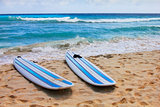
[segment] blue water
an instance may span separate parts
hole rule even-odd
[[[113,39],[114,38],[124,37],[129,38],[149,37],[154,38],[160,37],[160,14],[42,14],[37,15],[39,14],[33,15],[35,14],[32,14],[28,15],[0,15],[0,48],[4,48],[29,45],[37,43],[54,41],[63,40],[73,39],[77,37],[81,37],[86,38],[89,42],[98,41],[108,41]]]

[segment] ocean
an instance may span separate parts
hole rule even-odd
[[[145,51],[160,50],[160,14],[11,14],[5,15],[0,15],[0,64],[8,63],[12,63],[14,56],[20,55],[30,60],[38,60],[36,61],[55,59],[64,59],[65,53],[68,50],[76,52],[84,56],[91,56],[103,54],[114,54],[134,52]]]

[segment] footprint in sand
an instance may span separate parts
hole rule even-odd
[[[144,106],[149,105],[147,103],[143,101],[144,102],[140,102],[140,105]]]
[[[59,104],[55,102],[53,105],[55,106],[53,107],[58,107],[59,105]]]
[[[68,71],[64,71],[63,74],[64,75],[66,75],[70,73]]]
[[[115,56],[111,55],[105,55],[102,57],[109,59],[109,58],[113,58]]]
[[[4,96],[0,96],[0,99],[6,97]]]
[[[56,70],[56,68],[52,67],[49,69]]]
[[[116,106],[120,104],[126,104],[128,102],[126,98],[122,98],[121,100],[117,102],[113,102],[112,105],[115,106]]]
[[[45,67],[49,69],[50,68],[52,68],[52,65],[48,65],[50,66]]]
[[[19,91],[27,89],[25,88],[18,88],[13,91]]]
[[[117,68],[121,68],[118,66],[114,67]]]
[[[127,73],[131,73],[131,71],[124,71]]]
[[[127,99],[126,98],[122,98],[119,102],[120,104],[127,103]]]
[[[137,92],[133,94],[136,96],[143,96],[139,93]]]
[[[85,95],[92,94],[84,89],[79,89],[79,93],[83,95]]]
[[[77,107],[105,107],[101,100],[97,99],[93,100],[90,100],[82,102],[77,104]]]
[[[98,68],[103,69],[103,65],[102,67],[99,63],[94,64],[98,67]]]
[[[147,86],[145,84],[139,87],[137,88],[139,89],[143,89]]]
[[[136,100],[135,97],[131,97],[130,99],[129,97],[129,102],[131,103],[135,103]]]
[[[71,82],[73,83],[77,83],[77,81],[72,80]]]
[[[13,95],[8,96],[11,98],[17,98],[17,96]]]
[[[148,83],[151,85],[156,84],[154,83],[156,82],[152,81]]]
[[[0,87],[1,88],[5,88],[12,89],[14,88],[7,85],[3,85],[1,86]]]
[[[152,75],[151,76],[155,74],[152,72],[148,72],[148,75]]]
[[[36,101],[42,101],[46,98],[40,97],[35,98]]]
[[[133,90],[132,88],[126,88],[125,91],[129,92]]]
[[[156,70],[159,71],[160,71],[160,66],[156,67]]]
[[[46,107],[41,105],[36,104],[33,104],[28,107]]]
[[[22,103],[26,103],[30,101],[23,99],[22,99],[18,99],[18,102]]]
[[[16,88],[18,89],[14,89],[14,90],[10,92],[12,93],[16,92],[20,93],[21,92],[25,92],[26,88]]]

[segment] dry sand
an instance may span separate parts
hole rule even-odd
[[[52,90],[48,90],[38,86],[32,83],[19,74],[12,65],[1,65],[0,68],[0,107],[11,107],[9,106],[16,107],[109,107],[113,106],[124,107],[137,107],[141,106],[152,107],[158,107],[160,104],[160,51],[152,51],[148,52],[140,52],[136,53],[120,54],[102,55],[90,57],[86,58],[96,65],[115,80],[118,83],[114,86],[104,87],[97,87],[90,85],[86,83],[75,75],[67,65],[65,61],[57,60],[39,62],[39,64],[60,75],[71,81],[75,84],[72,88],[63,90],[56,91]]]

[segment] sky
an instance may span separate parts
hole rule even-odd
[[[160,0],[0,0],[0,14],[5,14],[24,13],[160,13]]]

